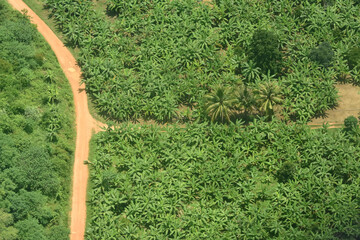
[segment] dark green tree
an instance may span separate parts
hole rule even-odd
[[[11,174],[15,183],[24,188],[31,191],[37,190],[41,190],[45,195],[50,196],[54,196],[59,188],[59,179],[49,155],[45,148],[41,146],[31,146],[20,154],[16,160],[15,166],[11,170]]]
[[[251,41],[250,47],[249,58],[256,63],[256,66],[261,68],[262,72],[266,73],[270,71],[271,74],[276,74],[281,70],[282,60],[282,54],[280,50],[280,46],[279,39],[274,33],[266,30],[257,30],[254,34]]]
[[[23,220],[30,216],[39,220],[42,225],[46,226],[54,216],[50,209],[45,206],[47,198],[39,192],[29,192],[21,189],[17,195],[11,196],[9,200],[11,204],[11,211],[16,221]]]
[[[351,116],[347,117],[344,121],[344,125],[346,130],[352,130],[353,128],[357,128],[358,124],[358,121],[356,117],[354,116]]]
[[[50,228],[47,234],[48,238],[48,240],[67,240],[69,239],[68,235],[69,237],[70,232],[68,228],[63,226],[54,226]]]
[[[46,239],[44,231],[44,227],[40,225],[36,219],[32,218],[28,218],[28,219],[22,221],[16,222],[15,227],[19,230],[18,235],[18,239],[29,240],[46,240]]]
[[[334,56],[334,53],[331,47],[330,43],[326,42],[322,42],[319,46],[315,48],[311,51],[309,56],[312,61],[316,62],[324,67],[328,67],[330,66]]]

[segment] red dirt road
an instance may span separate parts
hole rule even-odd
[[[89,112],[88,108],[86,92],[81,90],[85,88],[84,84],[80,87],[81,72],[80,68],[76,65],[76,61],[70,52],[47,25],[21,0],[7,0],[18,11],[25,9],[27,10],[27,15],[30,16],[32,23],[36,24],[39,32],[40,32],[49,44],[54,52],[71,86],[73,94],[75,106],[76,120],[76,145],[73,174],[72,199],[70,237],[71,240],[83,240],[84,238],[86,215],[86,197],[88,174],[88,167],[83,162],[88,159],[89,149],[89,143],[93,130],[99,131],[99,124],[92,117]]]

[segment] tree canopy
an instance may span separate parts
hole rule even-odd
[[[5,0],[0,0],[0,163],[0,240],[32,240],[52,239],[53,229],[58,229],[62,236],[56,239],[68,239],[68,205],[71,167],[74,141],[73,126],[73,111],[71,90],[50,48],[37,32],[35,26],[30,23],[28,17],[12,10]],[[50,82],[46,78],[46,72],[54,72],[55,77]],[[56,128],[51,127],[56,121],[61,121],[61,125]]]
[[[272,32],[265,30],[258,30],[254,32],[251,40],[249,58],[253,60],[260,69],[265,73],[269,72],[272,74],[276,74],[281,70],[282,60],[282,55],[280,51],[280,42],[278,37]]]

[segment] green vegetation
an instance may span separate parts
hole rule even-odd
[[[205,97],[217,86],[236,88],[243,84],[250,88],[254,85],[268,81],[270,76],[281,87],[283,99],[280,105],[278,115],[288,121],[308,121],[315,116],[319,116],[337,104],[337,94],[333,84],[338,80],[359,83],[357,71],[348,66],[346,58],[348,50],[354,48],[359,41],[358,26],[358,16],[359,6],[348,0],[338,1],[241,1],[221,0],[208,3],[191,0],[182,0],[106,1],[106,12],[101,13],[100,0],[94,5],[92,1],[46,0],[45,5],[65,35],[69,43],[80,48],[79,62],[83,70],[87,90],[99,113],[106,118],[117,121],[152,119],[162,122],[174,122],[182,120],[184,106],[194,111],[188,122],[206,118],[207,112],[201,110]],[[261,115],[261,111],[255,105],[253,115]],[[239,114],[233,120],[247,116]]]
[[[260,69],[265,73],[269,72],[273,74],[277,73],[281,70],[282,60],[282,55],[280,51],[280,42],[277,36],[273,33],[269,31],[263,30],[257,30],[254,34],[251,41],[250,48],[249,58],[253,60]]]
[[[233,113],[236,99],[233,95],[232,89],[222,86],[218,86],[218,87],[214,89],[211,93],[205,96],[206,102],[206,110],[212,121],[229,122],[230,122],[230,118]]]
[[[153,119],[159,122],[185,122],[161,128],[157,125],[145,126],[122,123],[117,127],[98,134],[93,141],[96,148],[89,161],[91,180],[87,234],[88,239],[360,239],[360,188],[359,155],[360,132],[357,127],[354,131],[326,129],[310,130],[304,123],[336,106],[338,96],[334,85],[336,81],[360,83],[356,46],[360,36],[359,6],[356,1],[346,0],[337,1],[329,0],[288,1],[216,0],[206,2],[194,0],[109,0],[105,1],[75,0],[44,0],[45,6],[66,37],[69,44],[80,49],[78,61],[82,68],[87,91],[101,116],[116,122]],[[24,227],[39,224],[42,218],[25,222]]]
[[[51,49],[37,32],[35,26],[31,25],[27,17],[11,9],[5,0],[0,0],[0,146],[0,240],[31,240],[52,239],[57,240],[68,239],[69,232],[68,225],[69,198],[70,178],[74,140],[72,95],[66,79],[63,74]]]
[[[360,63],[360,48],[358,47],[353,47],[355,48],[351,48],[347,54],[346,57],[348,64],[348,65],[350,69],[354,69],[355,67],[359,67]]]
[[[344,125],[346,129],[350,129],[355,128],[358,126],[358,122],[357,118],[353,116],[351,116],[347,117],[344,121]]]
[[[254,108],[258,109],[259,113],[270,117],[274,115],[274,110],[276,105],[280,105],[282,103],[281,88],[273,81],[269,81],[257,84],[251,88],[243,84],[235,88],[227,87],[221,85],[216,87],[213,91],[205,96],[205,110],[212,122],[230,123],[231,119],[242,117],[240,118],[247,119],[250,114],[254,113]]]
[[[274,113],[274,107],[282,102],[281,95],[281,88],[274,82],[266,82],[264,83],[259,85],[254,91],[257,97],[256,98],[258,102],[259,108],[259,110],[266,114],[268,116],[272,116]]]
[[[334,56],[334,53],[329,43],[327,42],[322,42],[318,47],[313,49],[310,54],[310,59],[316,62],[324,67],[329,67],[331,64],[332,60]]]
[[[305,125],[288,125],[275,121],[271,122],[255,121],[254,124],[246,127],[240,123],[225,125],[192,124],[183,129],[172,126],[165,128],[147,127],[136,125],[123,125],[117,130],[108,130],[95,136],[96,153],[90,164],[93,188],[89,197],[89,205],[92,210],[92,215],[87,233],[87,239],[293,239],[356,239],[360,237],[360,171],[360,146],[352,142],[341,131],[311,130]]]

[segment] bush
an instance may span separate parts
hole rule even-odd
[[[18,237],[19,235],[19,239],[34,240],[46,240],[46,239],[43,226],[40,225],[36,219],[32,218],[28,218],[28,219],[21,221],[17,222],[15,225],[15,227],[19,230]]]
[[[260,67],[265,74],[269,71],[272,74],[278,73],[281,68],[282,55],[280,51],[279,44],[279,40],[277,36],[273,33],[269,31],[263,30],[257,30],[254,34],[251,41],[249,57],[256,63],[257,67]]]
[[[360,48],[358,47],[352,47],[347,53],[345,57],[345,58],[347,61],[349,68],[352,69],[358,66],[359,66],[360,60]]]
[[[334,54],[333,49],[332,51],[331,45],[327,42],[322,42],[318,47],[313,49],[310,54],[309,58],[313,61],[316,62],[324,67],[329,67],[331,64],[332,59],[333,61]]]
[[[332,6],[335,4],[335,0],[322,0],[321,4],[322,4],[323,7]]]
[[[48,240],[66,240],[70,239],[68,237],[70,233],[69,229],[65,227],[61,226],[53,226],[49,231],[48,236]]]
[[[352,129],[357,127],[358,126],[358,122],[357,118],[353,116],[351,116],[347,117],[344,121],[345,130],[346,129]]]
[[[15,221],[25,220],[26,218],[31,217],[36,218],[37,220],[46,222],[48,214],[43,210],[43,206],[45,205],[47,198],[39,192],[29,192],[21,189],[18,194],[14,195],[9,198],[9,202],[11,203],[11,213],[13,214]]]
[[[296,167],[294,163],[290,162],[285,162],[281,168],[279,169],[277,173],[279,181],[282,182],[287,182],[287,181],[292,179],[296,171]]]
[[[12,73],[13,71],[13,67],[11,63],[10,63],[6,60],[0,58],[0,73]]]
[[[60,186],[59,178],[55,170],[49,154],[44,146],[31,146],[28,148],[23,149],[19,156],[16,160],[15,166],[11,170],[11,174],[14,179],[13,180],[17,185],[30,191],[34,191],[39,190],[45,195],[54,197]]]

